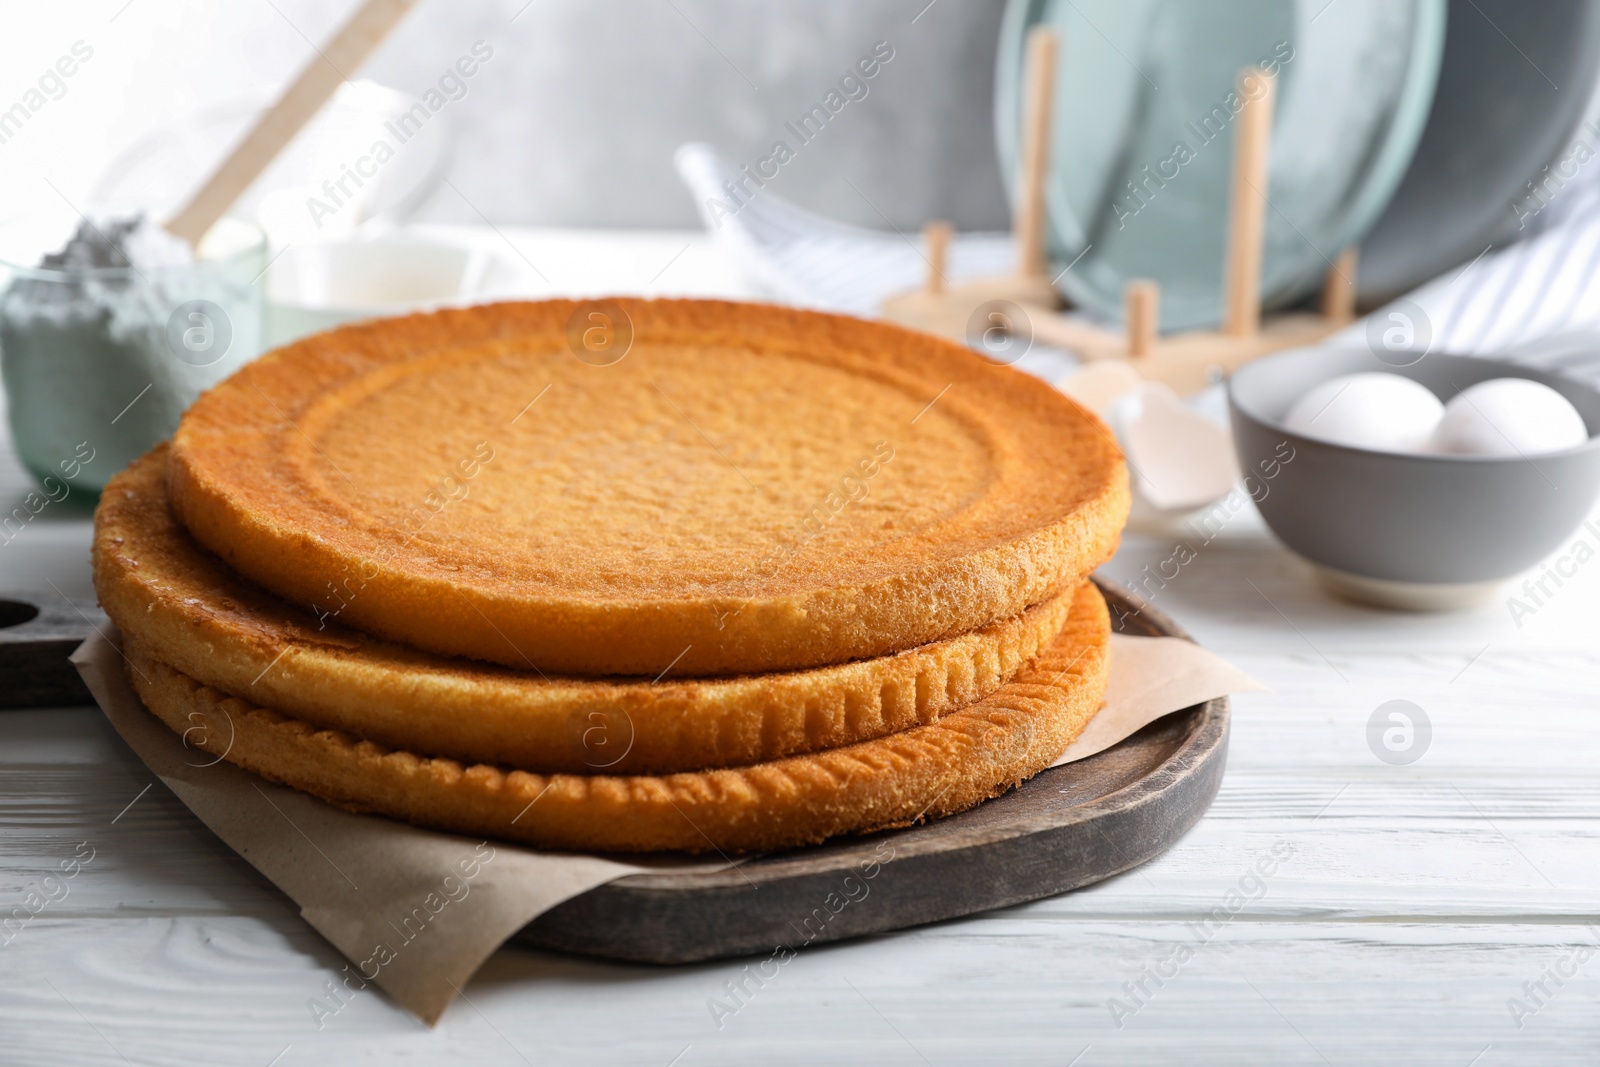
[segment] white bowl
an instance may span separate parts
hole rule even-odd
[[[396,235],[367,240],[337,241],[287,247],[273,262],[266,281],[265,346],[274,347],[345,323],[441,307],[476,303],[516,294],[522,286],[524,272],[508,258],[489,251],[413,235]]]

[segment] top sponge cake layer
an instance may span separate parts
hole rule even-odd
[[[1089,571],[1113,551],[1127,508],[1126,474],[1114,443],[1100,422],[1044,384],[948,342],[886,325],[768,306],[699,301],[621,301],[506,304],[387,320],[317,335],[265,356],[209,392],[186,415],[174,441],[169,489],[176,514],[199,541],[258,584],[342,623],[438,652],[573,674],[708,674],[795,669],[876,656],[973,629],[1037,603]]]

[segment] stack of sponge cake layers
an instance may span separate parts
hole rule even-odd
[[[1108,611],[1087,575],[1114,550],[1129,506],[1123,460],[1105,426],[1044,383],[951,343],[883,324],[765,305],[620,299],[501,304],[379,321],[317,335],[265,355],[201,397],[172,439],[131,465],[105,489],[95,518],[94,569],[99,599],[121,632],[130,680],[146,706],[193,747],[341,806],[439,829],[584,851],[753,851],[795,846],[955,813],[1003,792],[1052,763],[1102,704],[1108,668]]]

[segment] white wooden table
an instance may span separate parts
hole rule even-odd
[[[745,961],[660,969],[502,949],[433,1031],[375,994],[364,994],[319,1031],[307,1003],[345,962],[299,919],[291,903],[208,833],[123,746],[93,708],[0,712],[0,919],[64,859],[94,853],[67,890],[0,948],[0,1064],[338,1064],[406,1059],[424,1063],[818,1064],[1413,1063],[1460,1065],[1595,1063],[1600,1051],[1600,869],[1600,563],[1583,570],[1519,629],[1503,604],[1448,617],[1383,614],[1331,601],[1246,509],[1155,597],[1155,604],[1275,690],[1236,698],[1229,772],[1210,814],[1170,852],[1136,871],[1056,899],[868,940],[806,950],[719,1029],[706,1004]],[[556,291],[745,292],[706,242],[691,235],[590,235],[507,231]],[[90,598],[87,520],[46,513],[0,553],[0,583]],[[1367,744],[1368,717],[1389,699],[1413,700],[1432,720],[1431,744],[1410,766],[1383,763]],[[1132,533],[1106,573],[1126,581],[1172,554],[1173,538]],[[0,466],[0,501],[8,510],[27,482],[9,460]]]

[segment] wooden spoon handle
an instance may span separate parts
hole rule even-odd
[[[320,110],[341,83],[359,67],[417,0],[366,0],[329,43],[313,57],[272,108],[252,128],[180,211],[164,225],[167,230],[194,246],[272,162],[299,131]]]

